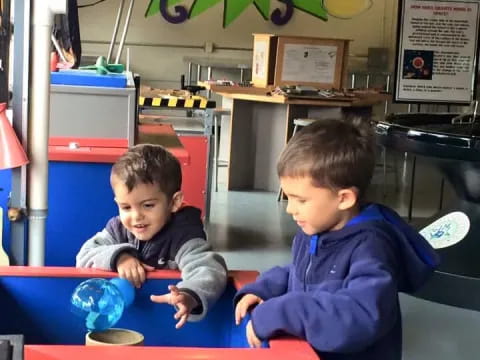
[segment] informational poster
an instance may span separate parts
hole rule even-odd
[[[267,51],[268,45],[266,41],[261,41],[259,40],[254,42],[254,49],[253,54],[254,52],[253,67],[252,71],[253,73],[253,77],[262,78],[262,79],[266,77],[267,57],[268,56]]]
[[[397,52],[397,59],[395,93],[395,100],[399,102],[456,103],[470,103],[474,98],[474,91],[476,78],[479,36],[479,12],[480,0],[450,1],[418,0],[403,0],[400,7],[401,15],[399,23],[399,38]]]
[[[282,74],[281,75],[281,81],[310,82],[326,83],[327,84],[334,82],[338,48],[336,46],[303,44],[285,44],[284,50]]]

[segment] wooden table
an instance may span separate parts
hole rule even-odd
[[[319,98],[294,97],[272,94],[271,89],[245,88],[234,86],[223,86],[209,85],[212,91],[216,92],[223,97],[223,107],[230,108],[231,112],[230,131],[226,134],[222,129],[222,136],[228,136],[228,148],[226,158],[229,164],[228,170],[227,189],[232,190],[244,190],[253,189],[258,190],[277,191],[279,184],[276,173],[276,162],[281,152],[293,132],[293,118],[339,118],[351,115],[356,115],[367,118],[371,116],[372,106],[383,102],[387,99],[387,95],[372,93],[359,94],[355,97]]]

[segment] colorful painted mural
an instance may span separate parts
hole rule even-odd
[[[182,23],[201,14],[220,2],[224,2],[223,23],[223,27],[230,25],[234,20],[238,18],[247,7],[254,5],[262,17],[266,20],[270,20],[277,25],[286,25],[291,18],[295,9],[305,12],[322,20],[327,21],[329,15],[341,19],[349,19],[367,10],[371,7],[373,0],[275,0],[273,7],[270,0],[195,0],[190,8],[180,4],[183,0],[151,0],[145,14],[145,17],[156,15],[160,13],[164,19],[171,23],[176,24]]]

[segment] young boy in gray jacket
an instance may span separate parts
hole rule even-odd
[[[118,272],[119,276],[128,280],[138,289],[146,279],[146,272],[158,269],[180,269],[183,278],[178,284],[168,286],[170,293],[150,296],[153,302],[171,304],[178,310],[174,316],[178,321],[176,328],[183,326],[187,320],[197,321],[203,318],[225,289],[227,277],[225,261],[219,254],[214,253],[207,242],[199,209],[184,205],[181,189],[182,178],[180,165],[177,159],[160,145],[143,144],[132,147],[113,165],[110,178],[111,184],[119,210],[119,215],[109,220],[105,228],[84,243],[76,257],[76,267],[96,268]]]

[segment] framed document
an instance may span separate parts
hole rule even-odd
[[[395,102],[469,104],[475,97],[476,78],[478,69],[479,41],[479,16],[480,0],[465,0],[461,1],[453,0],[440,1],[432,0],[401,0],[399,9],[397,51],[396,60],[394,98]]]
[[[278,36],[277,57],[275,69],[274,86],[295,85],[309,85],[317,88],[336,89],[342,89],[345,85],[346,81],[346,69],[348,57],[349,40],[345,39],[336,39],[316,38],[289,36]]]
[[[252,83],[258,87],[294,85],[309,85],[317,88],[340,89],[346,86],[346,81],[349,39],[337,39],[267,34],[254,34],[252,73]]]

